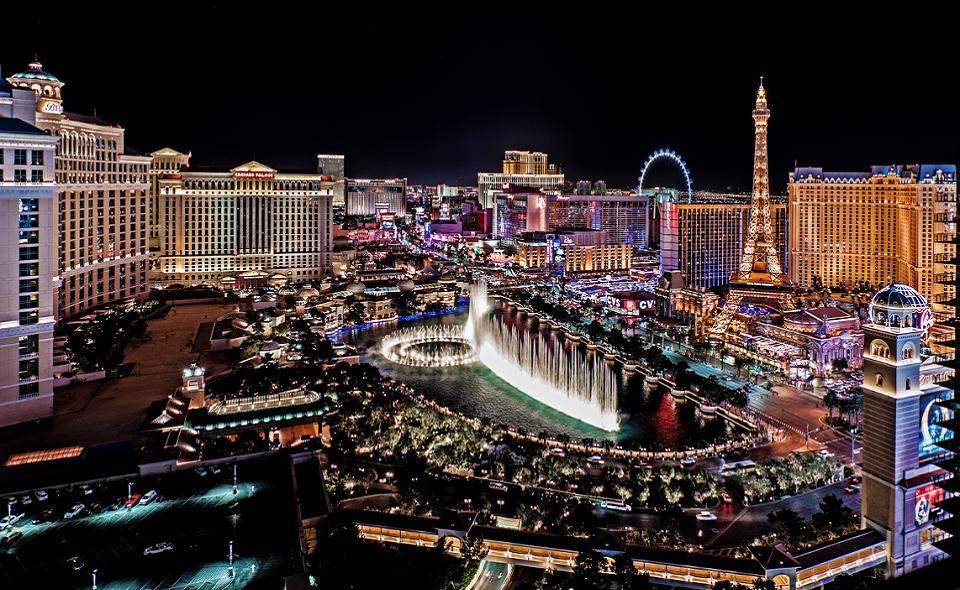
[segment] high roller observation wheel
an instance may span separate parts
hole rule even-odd
[[[687,166],[677,154],[671,150],[662,149],[654,153],[644,162],[642,175],[638,178],[640,191],[644,189],[644,180],[651,165],[656,161],[664,158],[674,161],[679,167],[684,177],[687,187],[687,201],[689,202],[692,198],[692,184]]]

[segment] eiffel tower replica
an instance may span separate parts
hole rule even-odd
[[[771,219],[768,174],[767,141],[767,126],[770,115],[761,78],[761,82],[753,115],[755,123],[755,139],[754,170],[750,222],[747,239],[743,248],[739,267],[733,272],[729,286],[729,294],[710,331],[709,338],[713,340],[722,340],[742,303],[756,303],[782,312],[796,308],[791,283],[782,269],[776,247]]]

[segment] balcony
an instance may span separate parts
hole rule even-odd
[[[940,273],[934,275],[934,282],[942,284],[954,284],[956,280],[956,272],[952,273]]]
[[[945,232],[940,233],[934,233],[934,243],[952,243],[955,239],[957,233]]]

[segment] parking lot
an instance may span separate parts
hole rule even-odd
[[[295,517],[289,485],[289,468],[283,456],[239,464],[237,494],[233,493],[233,469],[226,467],[218,474],[201,475],[191,470],[156,478],[121,481],[74,489],[47,490],[48,498],[42,501],[33,493],[25,506],[22,495],[17,495],[9,510],[13,514],[25,514],[23,519],[0,533],[3,537],[20,530],[22,537],[0,549],[0,588],[91,588],[95,571],[97,588],[162,589],[174,590],[208,588],[252,587],[290,572],[299,562]],[[157,491],[157,499],[148,503],[128,502],[128,493],[145,497],[149,491]],[[84,506],[73,518],[67,515],[80,504]],[[6,501],[0,507],[6,516]],[[231,575],[231,540],[233,555]]]

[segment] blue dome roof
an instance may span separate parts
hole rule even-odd
[[[42,70],[42,65],[36,61],[29,64],[29,68],[27,71],[18,73],[11,76],[11,79],[40,79],[59,83],[60,81],[54,76]]]

